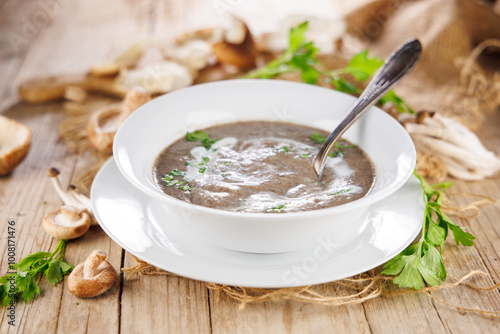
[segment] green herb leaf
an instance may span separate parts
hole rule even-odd
[[[365,50],[353,56],[348,65],[348,66],[342,69],[342,73],[348,73],[354,76],[357,80],[362,81],[368,80],[384,63],[380,58],[376,57],[368,57],[368,50]]]
[[[341,190],[340,190],[334,193],[328,195],[337,195],[345,193],[349,193],[352,189],[343,189]]]
[[[55,286],[57,283],[61,281],[63,277],[62,273],[61,262],[58,260],[53,260],[49,265],[47,269],[44,274],[47,278],[49,283]]]
[[[388,262],[384,265],[385,270],[381,274],[390,275],[397,275],[393,282],[401,287],[407,287],[417,289],[423,288],[426,284],[430,286],[436,286],[446,279],[447,274],[443,262],[441,254],[444,244],[448,234],[448,229],[452,230],[457,245],[472,246],[474,238],[472,234],[465,232],[461,227],[454,224],[447,215],[441,211],[443,191],[449,187],[452,183],[443,183],[430,186],[422,177],[415,172],[415,176],[419,179],[424,193],[424,199],[426,203],[425,214],[422,230],[422,234],[418,243],[410,246],[401,253]]]
[[[308,83],[315,84],[321,72],[314,67],[318,63],[316,56],[319,51],[312,42],[307,41],[305,34],[307,30],[308,23],[306,21],[296,27],[291,28],[289,34],[289,44],[288,48],[283,55],[270,62],[265,66],[249,73],[244,76],[246,78],[273,78],[279,74],[289,72],[300,71],[302,80]]]
[[[286,205],[286,203],[282,204],[280,204],[276,206],[267,208],[266,210],[267,212],[276,211],[283,211]]]
[[[320,133],[314,132],[309,138],[313,140],[314,142],[318,144],[322,144],[326,141],[326,137],[319,134]]]
[[[398,112],[403,113],[414,113],[414,110],[407,104],[398,96],[396,94],[393,90],[389,90],[378,102],[381,106],[382,105],[386,103],[393,103],[398,111]]]
[[[166,188],[167,187],[171,187],[179,183],[179,180],[172,180],[165,183]]]
[[[45,276],[51,284],[55,285],[63,279],[63,276],[69,274],[74,267],[63,260],[66,244],[66,240],[60,240],[56,248],[53,253],[43,252],[39,252],[29,255],[13,266],[18,271],[0,278],[0,297],[4,306],[8,306],[12,300],[18,301],[19,296],[27,303],[32,300],[38,295],[40,295],[40,289],[36,281],[39,276]]]
[[[189,142],[196,142],[196,141],[200,142],[204,140],[210,140],[210,138],[209,134],[203,131],[199,131],[197,130],[193,132],[187,132],[186,135],[185,140]]]
[[[187,132],[185,138],[186,141],[191,142],[199,142],[202,144],[199,146],[204,146],[207,150],[211,148],[212,145],[220,139],[215,140],[211,140],[209,134],[203,131],[199,131],[197,130],[193,132]]]
[[[183,174],[184,173],[176,169],[172,170],[174,171],[169,172],[169,175],[172,176],[182,176]]]

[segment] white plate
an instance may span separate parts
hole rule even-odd
[[[305,250],[275,254],[265,254],[245,253],[222,248],[211,244],[197,237],[186,228],[169,217],[167,208],[160,202],[149,197],[134,187],[123,177],[112,157],[97,174],[91,189],[91,198],[95,216],[106,233],[118,244],[132,254],[149,263],[165,270],[193,279],[236,286],[273,288],[278,287],[289,287],[323,283],[344,278],[367,271],[391,259],[407,246],[420,233],[424,212],[424,205],[421,188],[417,179],[412,176],[408,182],[393,195],[371,206],[365,218],[366,226],[361,235],[347,246],[337,248],[327,240],[318,240],[316,245]]]

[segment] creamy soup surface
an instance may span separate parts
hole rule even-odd
[[[322,130],[290,123],[256,121],[219,125],[188,134],[163,150],[157,158],[153,170],[153,176],[158,187],[168,195],[197,205],[229,211],[274,213],[308,211],[331,207],[350,202],[365,196],[373,186],[375,178],[374,168],[370,160],[361,149],[345,140],[339,141],[326,163],[322,178],[320,181],[312,167],[313,159],[328,133]]]

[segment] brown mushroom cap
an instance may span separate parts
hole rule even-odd
[[[21,123],[0,115],[0,176],[10,173],[27,155],[31,143],[32,135],[28,127]]]
[[[252,36],[246,24],[242,20],[235,19],[233,26],[230,31],[226,32],[225,40],[220,42],[214,43],[212,46],[214,53],[218,61],[222,64],[226,64],[235,66],[239,68],[246,68],[254,66],[257,54],[255,44]]]
[[[45,231],[54,238],[61,239],[72,239],[77,238],[86,233],[90,226],[91,221],[89,215],[84,211],[72,206],[62,206],[59,210],[51,211],[43,220],[42,225]]]
[[[94,297],[103,293],[110,289],[113,284],[116,280],[117,276],[116,272],[109,262],[105,261],[106,257],[106,253],[100,250],[94,250],[89,256],[85,262],[80,264],[73,270],[68,278],[67,285],[69,291],[76,296],[84,298],[89,298]]]

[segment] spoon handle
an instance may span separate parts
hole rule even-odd
[[[395,84],[406,74],[413,68],[421,55],[422,47],[420,43],[417,39],[413,39],[394,51],[374,77],[370,83],[355,103],[351,108],[347,115],[332,133],[328,137],[316,156],[313,163],[313,167],[320,178],[329,153],[346,130],[371,106],[375,103]]]

